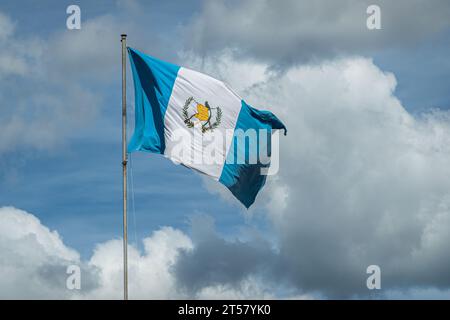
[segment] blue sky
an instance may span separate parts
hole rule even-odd
[[[96,93],[104,98],[103,104],[95,107],[103,110],[90,125],[82,125],[69,141],[55,149],[35,153],[19,148],[4,156],[3,179],[0,202],[4,205],[12,205],[36,214],[45,225],[60,232],[66,243],[78,249],[86,256],[91,253],[96,243],[122,236],[121,133],[121,108],[120,73],[115,72],[116,78],[106,84],[92,83],[100,88]],[[220,229],[226,235],[245,225],[244,210],[238,203],[230,204],[211,194],[206,190],[199,175],[183,167],[177,166],[158,155],[132,153],[132,167],[134,182],[135,217],[130,203],[130,242],[135,240],[135,233],[141,238],[160,226],[168,225],[187,230],[189,218],[192,214],[212,212]],[[3,3],[0,9],[17,23],[17,38],[33,36],[48,38],[55,32],[64,31],[66,18],[65,9],[72,1],[55,4],[52,0],[43,3],[30,1],[26,8],[14,2]],[[171,21],[184,21],[186,8],[175,5],[155,3],[145,7],[158,13],[159,19],[153,23],[159,25],[159,29],[150,32],[164,38],[173,26],[164,17],[169,16]],[[82,9],[82,21],[101,15],[119,12],[118,8],[111,1],[87,2],[78,3]],[[129,137],[131,136],[134,119],[132,107],[129,102]],[[132,100],[132,79],[128,77],[128,101]],[[138,47],[152,44],[133,43],[133,34],[129,34],[129,45]],[[265,224],[262,220],[255,216],[250,224]],[[118,34],[117,51],[120,52],[120,34]],[[121,67],[119,60],[116,71]],[[87,72],[97,72],[93,69]]]
[[[403,101],[406,108],[413,113],[423,112],[430,108],[448,109],[450,105],[449,97],[447,93],[447,84],[449,80],[449,63],[445,56],[450,51],[449,31],[445,30],[425,40],[415,44],[408,48],[396,48],[384,50],[378,53],[374,57],[375,63],[384,69],[393,72],[396,76],[398,83],[396,91],[396,95]]]
[[[279,74],[280,87],[284,85],[283,75],[310,66],[333,71],[335,60],[339,70],[342,59],[355,59],[355,65],[377,81],[388,81],[387,72],[395,77],[397,85],[392,93],[406,111],[403,116],[419,119],[436,108],[445,113],[450,107],[448,88],[450,81],[450,25],[441,19],[449,7],[439,0],[433,8],[420,3],[409,11],[411,19],[406,19],[403,8],[380,1],[386,23],[380,31],[368,31],[362,26],[347,23],[353,15],[361,13],[354,21],[365,20],[364,5],[343,1],[339,8],[325,1],[313,9],[318,15],[308,18],[308,6],[266,4],[266,9],[253,0],[243,4],[231,1],[218,1],[213,4],[194,1],[31,1],[1,1],[0,12],[14,29],[1,44],[0,55],[13,54],[23,60],[27,70],[0,68],[0,109],[4,116],[0,124],[29,123],[33,130],[21,129],[10,135],[4,134],[4,145],[0,144],[0,206],[11,206],[32,213],[47,227],[58,232],[66,245],[78,251],[84,260],[88,260],[97,244],[122,237],[120,33],[128,32],[128,45],[165,60],[214,73],[214,58],[234,70],[245,70],[249,65]],[[269,246],[284,252],[283,239],[292,236],[289,232],[284,236],[273,212],[272,197],[278,189],[270,187],[263,191],[254,207],[249,212],[235,200],[224,197],[199,175],[158,155],[132,153],[129,179],[133,178],[129,205],[129,241],[142,248],[141,240],[166,225],[190,235],[194,233],[190,219],[199,214],[213,217],[217,234],[225,241],[239,241],[263,235]],[[328,209],[340,194],[326,194],[327,191],[349,189],[357,183],[332,188],[357,171],[330,181],[326,179],[327,165],[338,161],[339,151],[327,153],[313,147],[302,150],[300,156],[312,156],[311,162],[298,161],[306,167],[296,168],[290,159],[280,168],[280,179],[293,189],[285,194],[300,199],[309,194],[311,202],[301,208],[312,211],[328,210],[327,214],[307,215],[304,222],[311,223],[311,231],[316,225],[315,216],[323,220],[333,216]],[[252,92],[251,101],[271,102],[260,89],[268,87],[273,78],[253,79],[252,85],[229,83],[243,94]],[[66,30],[66,8],[71,3],[81,7],[82,30]],[[293,128],[293,139],[302,122],[289,119],[288,106],[292,101],[287,98],[271,109]],[[439,190],[444,183],[417,182],[417,189],[425,196],[445,198]],[[128,64],[128,137],[133,132],[133,88]],[[306,281],[299,276],[299,286],[317,292],[344,293],[314,281]],[[273,14],[286,15],[287,22],[281,23],[279,40],[270,36]],[[435,283],[418,278],[412,285],[434,287]],[[331,118],[310,117],[325,127]],[[242,24],[240,13],[249,10],[249,20]],[[214,76],[230,79],[237,76],[225,73]],[[370,137],[370,122],[361,134]],[[291,149],[290,157],[297,151],[297,145],[289,144]],[[309,19],[313,28],[309,29],[301,21]],[[365,194],[359,197],[357,202],[373,198]],[[373,62],[374,70],[369,62],[359,63],[357,57]],[[393,205],[385,210],[407,210]],[[286,206],[294,211],[296,204],[290,202]],[[381,182],[372,188],[382,192]],[[355,195],[367,186],[362,182]],[[392,198],[380,196],[387,204]],[[298,181],[289,181],[290,172]],[[305,102],[318,101],[316,95]],[[431,125],[419,122],[417,127]],[[286,292],[293,288],[275,290]],[[316,228],[321,233],[328,229]],[[284,23],[291,27],[283,30]]]

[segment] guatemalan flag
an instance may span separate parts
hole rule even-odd
[[[271,136],[273,129],[286,129],[282,122],[270,112],[258,110],[250,106],[243,100],[225,83],[207,75],[148,56],[132,48],[128,48],[133,76],[135,92],[135,130],[128,147],[128,152],[143,151],[161,154],[175,162],[202,173],[224,184],[241,203],[248,208],[253,204],[258,193],[265,183],[266,175],[261,172],[269,167],[271,161],[264,161],[258,156],[265,153],[270,159],[271,151]]]

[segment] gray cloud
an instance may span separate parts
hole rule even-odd
[[[226,48],[234,48],[237,54],[258,58],[275,65],[288,65],[294,63],[316,61],[351,54],[371,54],[383,49],[413,44],[433,33],[441,31],[449,26],[450,4],[445,0],[426,1],[422,0],[406,1],[368,1],[346,0],[337,1],[323,0],[313,2],[296,0],[280,1],[275,4],[267,0],[253,0],[249,1],[206,1],[200,13],[194,16],[191,23],[187,25],[187,46],[200,55],[212,55]],[[371,31],[366,28],[367,7],[372,4],[378,4],[381,8],[382,30]]]
[[[277,262],[276,254],[271,247],[267,240],[260,236],[251,239],[246,241],[228,241],[220,237],[215,231],[212,217],[201,215],[194,216],[191,223],[192,229],[192,240],[195,248],[191,250],[182,250],[173,269],[176,275],[178,285],[192,295],[202,290],[202,288],[219,285],[233,287],[238,287],[248,278],[252,276],[257,276],[260,278],[265,278],[265,272],[272,272],[274,268],[272,264]]]
[[[262,264],[274,268],[267,275],[266,281],[283,282],[301,292],[318,292],[330,297],[366,296],[370,294],[366,287],[366,267],[375,263],[382,268],[384,290],[408,290],[415,287],[432,287],[446,289],[450,287],[449,265],[450,257],[446,248],[450,226],[450,170],[446,164],[450,154],[450,134],[449,113],[440,111],[433,111],[415,118],[408,114],[394,94],[396,83],[395,75],[381,71],[370,59],[354,58],[340,59],[320,64],[290,68],[286,73],[273,73],[267,65],[245,61],[241,63],[226,54],[221,57],[193,60],[191,64],[211,74],[218,74],[226,81],[233,78],[233,85],[252,106],[270,109],[285,122],[289,130],[288,136],[281,138],[281,170],[270,182],[257,203],[267,203],[268,217],[274,226],[278,253],[265,252],[273,262]],[[234,261],[226,245],[217,245],[219,251],[207,250],[208,246],[185,257],[188,270],[193,256],[200,261],[215,260],[214,265],[226,265],[216,277],[227,278],[223,273],[230,272],[229,279],[258,271],[230,266]],[[253,79],[244,78],[240,81],[234,77],[233,70],[240,70],[240,74],[266,68]],[[206,283],[215,277],[206,271],[197,281]],[[235,252],[245,251],[247,247],[236,244]],[[255,265],[261,262],[256,250],[253,257]],[[222,188],[209,186],[215,191],[222,195]],[[180,271],[182,280],[188,277]],[[236,264],[240,264],[242,259],[237,259]]]

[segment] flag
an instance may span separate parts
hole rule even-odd
[[[258,193],[265,183],[266,177],[261,170],[270,166],[270,161],[262,160],[261,154],[271,155],[271,135],[273,129],[286,129],[282,122],[271,112],[258,110],[250,106],[243,100],[225,83],[205,74],[157,59],[128,47],[133,77],[135,93],[135,128],[134,133],[128,145],[128,152],[143,151],[161,154],[175,162],[204,174],[224,184],[243,205],[248,208],[253,204]]]

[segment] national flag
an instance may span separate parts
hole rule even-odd
[[[268,168],[270,163],[259,158],[262,153],[271,154],[271,135],[273,129],[286,129],[282,122],[271,112],[258,110],[250,106],[225,83],[205,74],[151,57],[132,48],[128,48],[133,76],[135,92],[135,130],[128,147],[128,152],[143,151],[161,154],[175,162],[209,176],[225,185],[241,203],[248,207],[254,203],[256,196],[265,183],[266,175],[261,173],[261,169]]]

